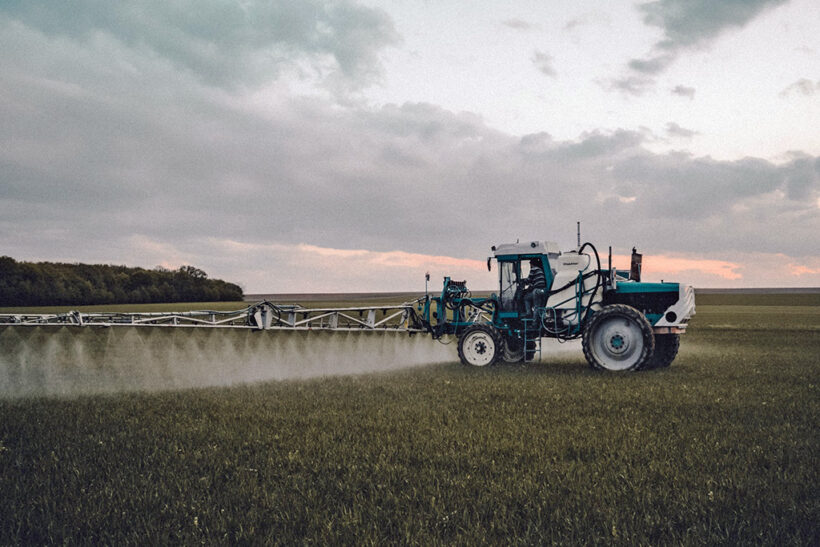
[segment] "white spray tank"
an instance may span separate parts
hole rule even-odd
[[[580,314],[592,303],[593,310],[599,309],[603,291],[594,291],[594,300],[590,300],[593,296],[593,290],[599,279],[597,275],[586,275],[597,268],[592,255],[575,250],[560,253],[556,258],[549,257],[554,277],[550,293],[545,307],[554,309],[558,314],[559,322],[568,325],[578,325],[583,318]],[[577,297],[579,293],[583,294],[580,303]]]

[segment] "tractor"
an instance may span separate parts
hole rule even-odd
[[[551,338],[564,341],[581,338],[584,355],[591,367],[598,370],[629,371],[668,367],[676,357],[682,335],[695,311],[694,291],[691,286],[670,282],[641,282],[642,255],[633,248],[629,270],[613,269],[610,247],[608,268],[603,270],[597,249],[588,242],[571,251],[561,252],[556,243],[543,241],[494,245],[486,266],[490,269],[496,262],[499,275],[499,292],[485,297],[473,297],[465,282],[445,277],[442,292],[437,296],[427,295],[418,302],[419,324],[435,338],[456,336],[459,358],[464,365],[482,367],[500,362],[527,362],[540,355],[542,338]]]

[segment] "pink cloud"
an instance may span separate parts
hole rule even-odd
[[[674,275],[683,272],[696,272],[729,280],[738,280],[743,278],[742,274],[735,270],[743,268],[741,264],[727,261],[711,259],[675,257],[654,254],[643,256],[643,273],[655,276],[669,274]],[[630,257],[625,255],[615,255],[612,260],[621,268],[627,268],[630,263]]]
[[[158,265],[170,269],[175,269],[183,265],[193,265],[197,262],[198,256],[183,251],[171,244],[151,239],[145,235],[135,234],[129,237],[129,242],[130,246],[129,253],[132,256],[137,257],[137,263],[145,267],[150,267],[151,264]]]
[[[806,266],[798,264],[790,263],[788,266],[790,274],[794,276],[800,276],[805,275],[820,274],[820,268],[813,269]]]
[[[242,275],[248,292],[342,292],[399,291],[424,287],[424,274],[429,272],[434,285],[445,275],[461,280],[469,280],[473,289],[490,289],[496,284],[491,280],[495,273],[488,274],[485,261],[438,255],[430,255],[400,251],[375,251],[363,249],[339,249],[308,244],[250,243],[211,238],[208,242],[214,248],[219,249],[223,259],[232,263],[231,270],[237,264],[244,264]]]
[[[424,274],[430,272],[430,288],[439,287],[443,275],[466,281],[471,290],[497,290],[498,271],[487,272],[485,260],[399,251],[375,251],[364,249],[339,249],[308,244],[252,243],[227,239],[207,238],[183,247],[170,246],[146,237],[135,237],[131,241],[131,252],[136,264],[159,264],[174,269],[186,263],[205,269],[210,275],[242,284],[247,292],[383,292],[418,290],[425,287]],[[700,287],[753,287],[820,286],[820,257],[792,257],[779,253],[751,253],[733,252],[707,255],[683,254],[653,254],[647,251],[643,259],[644,281],[675,281]],[[628,269],[630,261],[629,255],[614,255],[614,264],[620,269]],[[606,255],[602,255],[602,266],[606,269]]]
[[[354,260],[377,266],[392,268],[456,267],[458,268],[480,270],[486,269],[486,262],[480,260],[456,258],[447,256],[412,253],[401,251],[373,251],[361,249],[339,249],[303,244],[293,246],[290,250],[308,256],[319,256],[331,259]],[[288,250],[288,246],[276,245],[276,250]],[[271,248],[271,246],[258,246],[262,248]]]

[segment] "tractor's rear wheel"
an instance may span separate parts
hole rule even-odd
[[[527,340],[526,347],[522,339],[506,335],[503,339],[503,349],[501,359],[506,363],[519,363],[532,361],[538,349],[536,341],[531,339]]]
[[[583,348],[584,354],[591,367],[595,369],[613,371],[629,371],[641,369],[650,359],[654,350],[654,338],[650,323],[642,313],[631,306],[620,304],[607,305],[592,316],[583,333]]]
[[[502,360],[507,363],[518,363],[524,361],[525,353],[522,340],[509,336],[504,338]]]
[[[462,363],[469,366],[489,366],[495,364],[503,352],[503,342],[497,330],[491,326],[484,324],[477,324],[469,327],[463,332],[458,341],[458,353]]]
[[[651,358],[645,366],[646,369],[659,368],[669,367],[674,360],[678,352],[680,344],[680,334],[659,334],[655,336],[655,348]]]

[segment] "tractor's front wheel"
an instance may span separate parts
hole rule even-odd
[[[458,353],[462,363],[469,366],[476,366],[480,367],[494,365],[502,353],[503,342],[497,331],[491,326],[484,324],[477,324],[469,327],[464,331],[458,341]]]
[[[606,306],[593,315],[583,331],[583,349],[585,357],[591,366],[596,369],[612,371],[630,371],[640,369],[650,360],[654,350],[654,338],[651,325],[643,314],[633,307],[621,304],[614,304]]]

